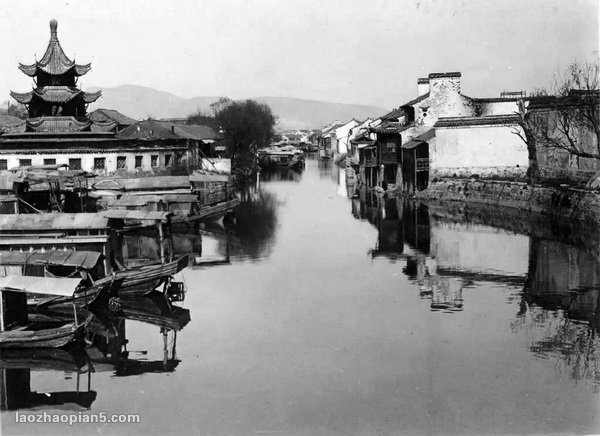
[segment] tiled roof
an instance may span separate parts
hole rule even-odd
[[[0,114],[0,132],[13,133],[24,131],[26,121],[17,117],[9,115],[4,114]]]
[[[11,96],[17,101],[22,104],[26,104],[30,103],[34,95],[44,101],[50,103],[65,103],[80,95],[85,103],[90,103],[96,101],[101,95],[101,91],[90,93],[84,92],[77,88],[65,86],[47,86],[45,87],[37,88],[30,92],[26,93],[18,93],[11,91]]]
[[[402,105],[401,107],[412,106],[428,98],[429,98],[430,93],[426,93]]]
[[[96,122],[100,122],[113,121],[120,125],[128,125],[135,124],[136,120],[125,115],[115,110],[109,109],[97,109],[88,114],[88,118]]]
[[[409,149],[414,148],[419,145],[423,143],[425,143],[429,141],[434,137],[435,137],[435,129],[431,129],[416,137],[404,144],[402,144],[402,148]]]
[[[380,117],[383,120],[397,119],[399,118],[406,115],[405,110],[400,107],[398,108],[393,110],[386,114]]]
[[[90,130],[91,121],[87,120],[78,120],[74,117],[70,116],[55,116],[51,117],[31,118],[27,120],[27,130],[35,132],[77,132]]]
[[[51,37],[44,55],[42,59],[31,65],[26,65],[20,64],[19,69],[27,75],[32,77],[36,75],[38,69],[52,75],[60,75],[65,73],[74,68],[75,75],[80,76],[86,74],[91,68],[91,64],[81,65],[77,65],[66,56],[61,46],[57,36],[57,21],[53,19],[50,22]]]
[[[94,132],[115,132],[118,125],[116,122],[112,121],[108,121],[104,122],[94,121],[91,125],[91,131]]]
[[[175,124],[175,132],[181,136],[187,138],[200,140],[211,139],[217,139],[218,135],[216,131],[209,126],[199,125],[187,125]]]
[[[445,73],[430,73],[428,76],[429,79],[444,78],[460,78],[462,73],[458,72],[447,72]]]
[[[118,137],[127,138],[154,139],[192,139],[196,140],[215,139],[218,137],[217,133],[211,128],[207,126],[197,125],[183,125],[154,120],[145,120],[133,124],[120,131],[117,135]]]
[[[376,127],[371,127],[370,130],[371,132],[379,134],[398,134],[407,129],[412,127],[412,124],[406,125],[395,122],[387,121]]]
[[[169,124],[154,120],[145,120],[134,123],[117,133],[117,137],[124,138],[134,138],[150,140],[153,139],[177,139],[181,137],[175,133],[173,128],[172,130]]]
[[[516,124],[519,118],[518,115],[511,114],[509,115],[500,115],[477,117],[453,117],[439,118],[435,125],[435,128],[455,127],[470,126],[474,126]]]

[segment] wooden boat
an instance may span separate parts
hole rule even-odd
[[[96,190],[89,194],[95,197],[97,207],[103,210],[134,210],[150,212],[172,212],[171,223],[195,221],[206,221],[215,219],[235,209],[240,203],[230,182],[230,176],[226,174],[204,171],[200,171],[188,176],[168,177],[160,183],[164,177],[135,179],[104,179],[93,185]]]
[[[47,325],[43,323],[29,322],[26,294],[49,295],[58,296],[64,298],[71,298],[82,280],[78,279],[66,278],[57,279],[42,277],[9,276],[0,278],[0,348],[56,348],[65,346],[69,344],[83,341],[86,322],[78,322],[74,304],[74,322],[61,322],[57,325]]]
[[[0,333],[0,348],[58,348],[83,339],[84,335],[85,324],[80,324],[70,323],[60,327],[45,329],[35,329],[30,326],[27,328],[10,330],[5,332]]]
[[[170,297],[172,277],[189,265],[189,256],[185,255],[170,262],[130,267],[119,271],[115,271],[110,275],[95,281],[90,286],[81,286],[70,296],[61,296],[49,298],[42,301],[37,301],[36,310],[41,311],[49,310],[54,307],[63,305],[67,306],[72,303],[78,308],[86,307],[102,299],[102,295],[106,296],[105,300],[113,296],[124,297],[130,296],[139,297],[150,294],[162,286],[161,293]]]
[[[304,166],[305,160],[304,153],[300,150],[293,146],[279,147],[272,146],[258,151],[258,162],[261,168],[270,168],[274,167],[295,168]]]

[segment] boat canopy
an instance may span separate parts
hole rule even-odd
[[[47,295],[53,295],[67,297],[72,297],[77,288],[81,284],[82,278],[56,278],[42,277],[20,276],[7,276],[5,277],[0,277],[0,292],[5,291],[22,292],[27,293]]]
[[[150,194],[146,195],[124,195],[122,198],[114,200],[109,200],[110,206],[120,206],[127,207],[125,206],[139,207],[162,202],[165,203],[192,203],[198,201],[198,195],[194,194],[171,194],[159,195]]]
[[[95,182],[92,186],[94,190],[113,190],[128,191],[151,190],[164,189],[189,188],[189,176],[160,176],[156,177],[128,178],[97,178]]]
[[[102,255],[101,253],[89,251],[61,250],[53,250],[51,251],[27,251],[23,252],[19,251],[0,251],[0,265],[7,265],[42,264],[61,266],[66,266],[87,269],[91,269],[96,266]]]
[[[12,231],[27,231],[31,232],[42,231],[78,230],[101,229],[108,229],[108,218],[99,213],[41,213],[39,214],[12,214],[0,215],[0,228],[4,233]]]
[[[167,222],[172,213],[170,212],[143,211],[133,210],[117,210],[109,210],[102,213],[104,217],[111,219],[133,220],[138,221],[155,223],[160,222]]]

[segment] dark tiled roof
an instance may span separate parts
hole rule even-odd
[[[57,24],[56,20],[50,20],[51,37],[44,55],[42,59],[31,65],[26,65],[20,64],[18,68],[28,76],[35,76],[38,69],[52,75],[60,75],[65,73],[74,68],[75,75],[83,75],[91,69],[91,64],[81,65],[77,65],[66,56],[61,46],[57,36]]]
[[[0,114],[0,132],[15,133],[19,132],[24,131],[26,121],[17,117],[9,115],[4,114]]]
[[[418,84],[422,84],[429,83],[429,78],[418,78],[417,81]]]
[[[191,139],[196,140],[217,139],[218,135],[213,129],[207,126],[197,125],[183,125],[154,120],[145,120],[133,124],[120,131],[117,136],[123,138],[158,139]]]
[[[428,98],[429,98],[430,93],[426,93],[426,94],[420,96],[402,105],[401,107],[412,106]]]
[[[387,120],[396,119],[396,120],[401,117],[406,115],[405,110],[400,107],[398,108],[393,110],[386,114],[382,116],[381,117],[382,120]]]
[[[405,125],[397,122],[391,122],[387,121],[376,127],[370,128],[371,132],[379,134],[398,134],[407,129],[413,126],[412,124]]]
[[[439,118],[435,125],[435,128],[454,127],[486,125],[497,125],[514,124],[518,122],[519,116],[510,114],[512,115],[500,115],[477,117],[453,117]]]
[[[402,144],[402,148],[409,149],[413,148],[421,144],[430,141],[434,136],[435,138],[435,129],[431,129],[416,137],[404,144]]]
[[[429,79],[446,78],[460,78],[462,73],[458,72],[447,72],[445,73],[431,73],[428,75]]]
[[[172,130],[169,124],[154,120],[146,120],[144,121],[136,122],[117,133],[117,137],[122,138],[134,138],[150,140],[153,139],[177,139],[181,137],[175,133],[173,128]]]
[[[200,140],[211,139],[218,139],[218,134],[212,128],[208,126],[198,125],[187,125],[175,124],[175,132],[179,135],[183,137]]]
[[[96,122],[100,122],[113,121],[120,125],[127,125],[135,124],[136,120],[125,115],[115,110],[109,109],[97,109],[88,114],[88,118]]]

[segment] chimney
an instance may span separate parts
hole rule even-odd
[[[461,76],[461,72],[450,72],[446,73],[433,73],[429,74],[429,83],[430,91],[432,95],[448,94],[460,94]]]
[[[417,81],[418,92],[418,96],[421,96],[426,94],[430,92],[429,78],[418,78]]]

